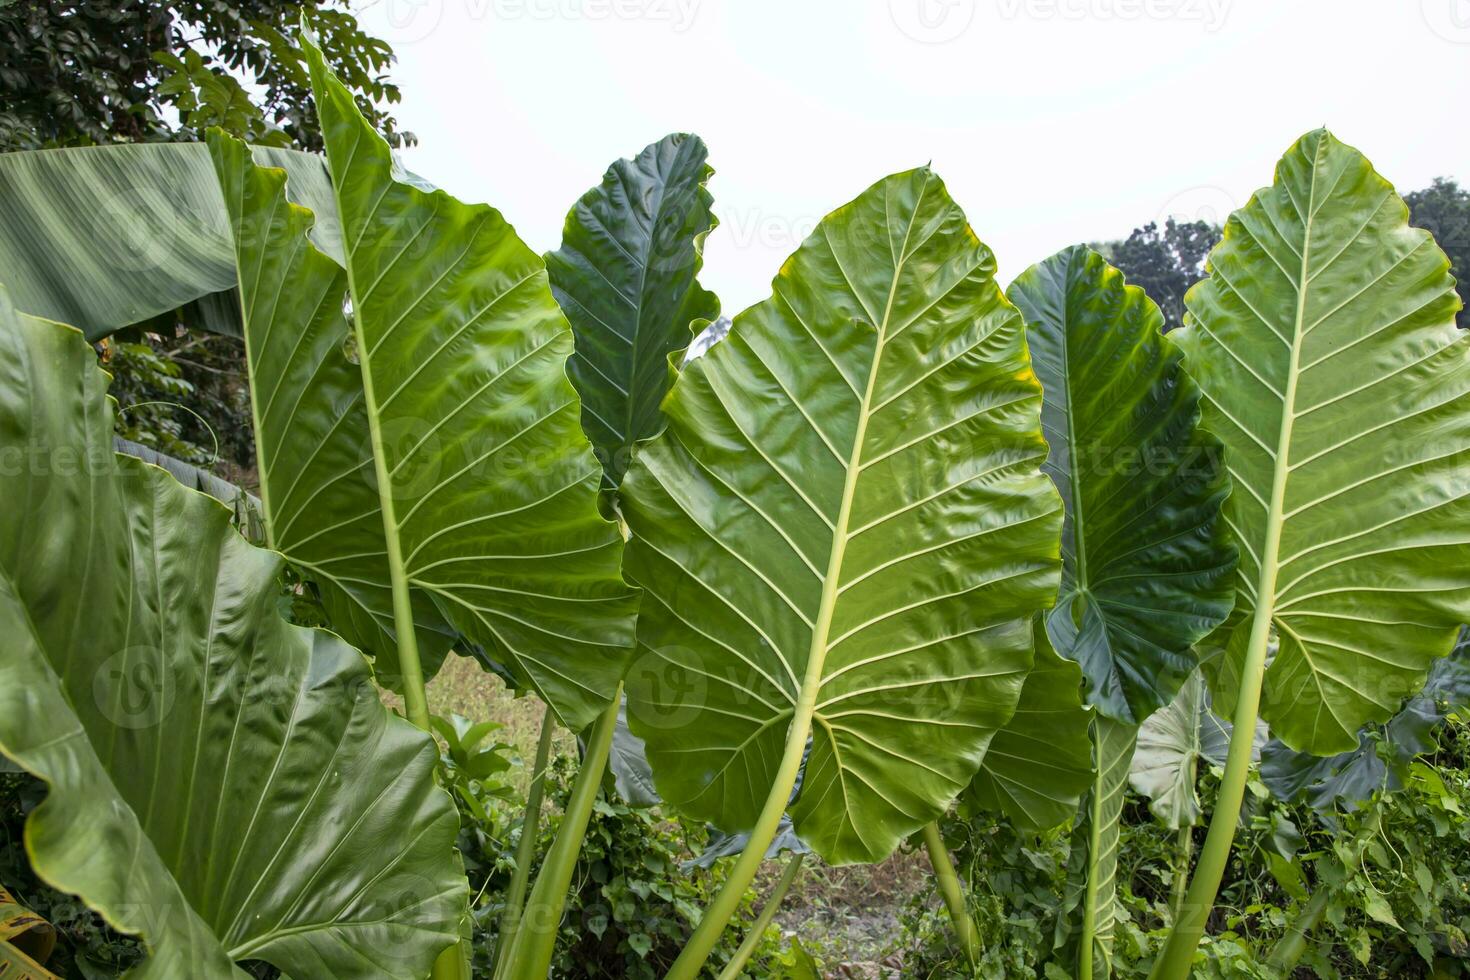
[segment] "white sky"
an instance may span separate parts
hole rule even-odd
[[[667,0],[360,0],[362,26],[392,43],[401,60],[393,73],[405,96],[395,114],[422,142],[403,156],[406,166],[465,200],[493,203],[538,252],[557,247],[566,210],[615,160],[672,131],[696,131],[709,145],[718,228],[709,238],[703,280],[731,315],[768,295],[771,276],[818,219],[888,173],[932,162],[980,236],[998,255],[1002,282],[1069,243],[1123,237],[1135,226],[1170,213],[1219,220],[1270,179],[1274,163],[1296,137],[1322,123],[1362,150],[1402,192],[1426,185],[1435,174],[1470,178],[1470,130],[1461,107],[1470,93],[1470,0]]]

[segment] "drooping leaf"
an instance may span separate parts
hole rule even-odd
[[[120,328],[204,300],[198,321],[209,328],[239,335],[238,306],[213,302],[213,295],[235,288],[235,263],[228,218],[221,205],[208,149],[199,143],[151,143],[55,149],[0,154],[0,268],[18,310],[80,326],[93,341]],[[341,258],[341,235],[323,162],[319,156],[293,150],[257,147],[251,153],[260,164],[287,169],[292,200],[318,213],[314,242],[329,254]],[[211,311],[227,310],[233,316],[206,315]]]
[[[744,851],[750,839],[749,833],[727,834],[712,825],[708,828],[709,838],[704,849],[695,857],[680,864],[684,870],[713,867],[721,858],[738,856]],[[782,820],[775,835],[766,850],[765,861],[776,861],[782,853],[801,854],[809,853],[811,849],[795,833],[790,819],[787,815]]]
[[[334,630],[374,658],[378,682],[398,690],[401,682],[383,516],[374,476],[373,444],[361,372],[345,353],[352,334],[345,311],[348,278],[342,267],[310,244],[313,213],[288,201],[286,171],[256,165],[246,144],[213,130],[207,136],[234,245],[259,477],[268,546],[287,555],[316,587]],[[426,678],[435,675],[456,636],[425,590],[416,590],[412,598],[421,668]]]
[[[1047,631],[1058,653],[1082,665],[1090,703],[1108,717],[1135,725],[1170,700],[1196,664],[1191,646],[1223,621],[1232,608],[1235,553],[1218,515],[1229,488],[1217,441],[1198,429],[1200,392],[1181,367],[1181,355],[1162,334],[1163,318],[1154,302],[1093,250],[1076,245],[1024,271],[1007,293],[1024,314],[1035,369],[1044,389],[1043,424],[1050,446],[1046,467],[1065,501],[1062,584],[1056,606],[1046,617]]]
[[[1211,709],[1209,693],[1202,674],[1197,670],[1182,686],[1172,702],[1149,717],[1139,729],[1128,777],[1133,790],[1148,798],[1151,812],[1168,827],[1176,829],[1197,824],[1202,811],[1196,788],[1199,759],[1218,767],[1224,765],[1232,728],[1231,723],[1215,714]],[[1266,726],[1258,723],[1257,734],[1252,747],[1252,761],[1258,760],[1267,737]]]
[[[669,425],[641,450],[623,485],[623,507],[632,532],[626,568],[646,591],[638,627],[642,654],[628,673],[629,711],[633,731],[645,740],[659,790],[668,804],[730,831],[749,831],[769,795],[789,737],[797,750],[811,742],[792,815],[797,834],[828,862],[875,861],[940,812],[972,779],[991,736],[1012,716],[1033,656],[1029,616],[1050,601],[1057,581],[1060,502],[1040,468],[1039,388],[1029,368],[1020,316],[994,284],[994,256],[978,240],[936,176],[926,168],[886,178],[825,219],[773,280],[773,297],[737,316],[728,337],[683,370],[664,406]]]
[[[645,746],[642,739],[632,733],[627,723],[626,700],[620,708],[611,746],[609,752],[608,769],[617,793],[625,802],[634,807],[648,807],[658,805],[661,801],[656,789],[652,772],[647,760]]]
[[[1138,728],[1099,715],[1093,718],[1094,782],[1082,802],[1072,834],[1062,906],[1055,925],[1054,944],[1059,962],[1075,968],[1082,944],[1091,930],[1093,978],[1110,976],[1114,941],[1119,921],[1125,914],[1117,897],[1117,865],[1121,815]]]
[[[56,887],[80,896],[116,929],[141,935],[151,955],[130,977],[244,977],[232,960],[264,959],[294,978],[423,977],[438,951],[456,939],[468,892],[452,846],[459,822],[448,796],[435,787],[433,742],[381,706],[361,656],[332,634],[288,625],[277,613],[279,555],[250,546],[230,526],[230,513],[213,499],[181,487],[162,470],[112,452],[112,411],[94,354],[77,330],[18,316],[0,291],[0,445],[42,452],[58,466],[0,469],[0,496],[14,504],[0,523],[0,695],[0,751],[48,784],[48,796],[26,821],[27,850],[37,874]]]
[[[964,797],[971,806],[1005,814],[1015,826],[1029,830],[1044,830],[1066,823],[1076,813],[1079,801],[1093,783],[1093,754],[1090,736],[1092,709],[1082,704],[1082,673],[1078,663],[1059,657],[1047,640],[1045,629],[1037,622],[1035,664],[1027,676],[1015,715],[991,740],[980,769]]]
[[[304,41],[344,238],[350,314],[369,430],[368,479],[379,496],[387,555],[373,581],[395,581],[432,596],[451,623],[541,696],[569,728],[585,728],[609,702],[631,654],[636,596],[620,578],[621,535],[596,509],[602,471],[580,426],[580,405],[565,372],[573,336],[548,287],[545,268],[494,208],[464,205],[442,191],[427,191],[396,176],[388,145],[367,125],[348,90],[330,74],[317,47]]]
[[[1351,751],[1325,758],[1295,751],[1274,738],[1262,750],[1261,773],[1262,782],[1281,800],[1303,800],[1320,812],[1330,812],[1340,806],[1351,811],[1378,791],[1397,792],[1407,781],[1413,759],[1436,749],[1435,732],[1450,713],[1470,711],[1470,631],[1463,630],[1452,654],[1434,664],[1422,691],[1405,701],[1399,712],[1384,726],[1370,725],[1359,734],[1359,745]]]
[[[611,484],[617,485],[626,471],[635,442],[651,437],[662,425],[659,405],[672,382],[670,360],[689,347],[694,320],[714,320],[720,311],[717,298],[698,284],[704,239],[717,223],[710,210],[712,199],[706,185],[713,171],[706,163],[707,151],[699,137],[678,132],[648,146],[634,158],[619,160],[608,169],[601,184],[585,194],[566,217],[562,248],[545,256],[553,294],[570,320],[576,339],[576,349],[567,370],[582,400],[583,420]]]
[[[1258,658],[1269,634],[1278,644],[1266,671],[1259,709],[1277,737],[1298,750],[1325,755],[1352,749],[1364,722],[1388,720],[1405,693],[1419,688],[1434,660],[1449,653],[1460,624],[1470,618],[1470,491],[1464,475],[1470,439],[1470,344],[1454,324],[1459,305],[1447,260],[1428,232],[1409,226],[1406,205],[1361,154],[1320,129],[1302,138],[1278,164],[1275,181],[1231,216],[1209,263],[1210,277],[1189,291],[1185,328],[1172,333],[1205,397],[1204,423],[1223,440],[1234,487],[1224,511],[1241,549],[1237,599],[1225,653],[1210,678],[1221,714],[1233,715],[1249,648]]]
[[[261,544],[265,542],[265,530],[263,525],[261,501],[252,494],[203,468],[167,455],[148,446],[118,437],[114,437],[114,451],[135,457],[165,470],[184,486],[212,496],[233,511],[235,527],[252,543]]]

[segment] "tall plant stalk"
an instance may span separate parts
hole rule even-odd
[[[588,739],[583,759],[555,839],[547,855],[523,912],[504,975],[521,980],[542,980],[547,976],[569,885],[593,806],[601,787],[622,698],[622,687],[619,683],[610,705],[597,720]]]
[[[1171,908],[1172,918],[1177,921],[1185,899],[1189,878],[1189,870],[1193,854],[1193,825],[1186,823],[1178,832],[1176,856],[1175,875],[1172,885]]]
[[[551,744],[556,726],[554,713],[548,706],[543,718],[531,782],[526,800],[521,832],[515,856],[515,869],[503,912],[494,973],[499,974],[507,962],[521,921],[531,865],[534,861]]]
[[[798,853],[789,858],[781,876],[757,918],[750,928],[746,937],[719,975],[718,980],[737,980],[778,910],[781,903],[800,870],[806,854]]]
[[[1152,980],[1185,980],[1217,895],[1236,832],[1250,766],[1269,635],[1271,603],[1265,600],[1258,608],[1245,663],[1224,774],[1208,830],[1191,883],[1178,912],[1162,955],[1150,975]],[[1262,564],[1261,596],[1273,595],[1279,533],[1267,541],[1268,552]],[[1273,512],[1279,513],[1280,500],[1275,498]]]
[[[950,916],[956,936],[970,964],[974,965],[978,960],[981,951],[978,936],[968,911],[961,883],[951,861],[937,822],[932,822],[924,826],[922,834],[940,892]]]
[[[788,734],[782,759],[770,792],[745,847],[716,896],[706,908],[695,931],[666,976],[665,980],[694,980],[744,896],[765,858],[766,852],[777,831],[800,770],[811,725],[818,685],[809,681],[814,672],[819,678],[822,665],[820,657],[813,657],[808,668],[809,682],[804,685]]]

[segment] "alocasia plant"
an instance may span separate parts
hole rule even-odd
[[[1030,616],[1049,601],[1056,585],[1060,501],[1039,467],[1046,449],[1039,430],[1040,390],[1029,368],[1020,316],[994,283],[994,259],[928,168],[888,177],[824,220],[774,279],[772,297],[737,316],[727,338],[683,370],[664,406],[668,427],[640,451],[622,486],[622,506],[632,533],[625,567],[646,592],[638,628],[642,655],[628,676],[629,714],[634,733],[645,739],[660,794],[682,812],[753,836],[670,976],[693,977],[758,867],[800,774],[803,788],[790,807],[796,832],[824,859],[838,863],[882,859],[902,839],[934,818],[971,781],[991,736],[1013,715],[1032,656]]]
[[[1188,292],[1186,326],[1172,335],[1205,397],[1205,425],[1225,443],[1233,487],[1225,513],[1241,552],[1236,603],[1211,680],[1217,706],[1235,725],[1216,807],[1189,892],[1153,975],[1164,980],[1185,978],[1223,874],[1240,810],[1258,711],[1281,741],[1300,751],[1325,754],[1351,750],[1365,721],[1385,721],[1422,684],[1433,661],[1451,652],[1460,624],[1470,617],[1470,498],[1463,475],[1470,448],[1470,343],[1454,324],[1459,304],[1447,259],[1428,232],[1409,226],[1406,205],[1363,155],[1320,129],[1301,138],[1279,162],[1274,182],[1231,216],[1209,262],[1209,277]]]
[[[719,300],[697,283],[705,237],[716,225],[707,184],[713,170],[706,164],[707,150],[697,135],[673,134],[647,147],[634,158],[617,161],[609,168],[601,184],[587,192],[566,217],[562,248],[545,256],[553,293],[571,322],[577,347],[567,370],[581,397],[584,424],[602,460],[609,484],[617,485],[626,471],[635,443],[654,435],[663,424],[659,406],[672,381],[671,358],[677,358],[693,340],[693,323],[718,317]]]
[[[1162,333],[1163,317],[1154,302],[1093,250],[1075,245],[1024,271],[1007,293],[1025,315],[1035,369],[1045,392],[1041,419],[1050,445],[1046,465],[1067,507],[1062,540],[1063,576],[1057,605],[1045,615],[1045,630],[1058,654],[1081,665],[1092,719],[1093,779],[1074,829],[1067,907],[1071,918],[1059,923],[1059,944],[1082,978],[1105,975],[1110,964],[1118,825],[1136,726],[1172,698],[1197,661],[1191,646],[1221,622],[1232,609],[1235,556],[1219,514],[1228,489],[1217,441],[1199,430],[1200,394],[1181,366],[1182,356]]]
[[[0,260],[14,304],[20,311],[79,326],[93,341],[124,327],[188,306],[194,324],[238,336],[241,328],[235,293],[236,273],[228,216],[221,205],[208,149],[201,143],[146,143],[62,148],[0,154]],[[318,215],[312,238],[318,247],[340,261],[341,238],[330,184],[321,157],[300,151],[254,146],[252,153],[261,165],[284,168],[290,175],[290,198]]]
[[[346,268],[340,268],[307,240],[311,216],[283,198],[281,173],[256,170],[238,145],[217,137],[213,147],[235,229],[262,473],[262,496],[278,547],[318,572],[344,625],[360,623],[363,640],[392,636],[410,716],[425,726],[418,636],[443,637],[445,620],[547,701],[570,728],[581,729],[608,706],[626,663],[635,598],[618,577],[621,537],[596,509],[600,470],[579,425],[579,403],[564,373],[572,333],[550,294],[543,265],[493,208],[467,205],[399,179],[386,143],[370,127],[308,39],[304,43],[327,149],[328,169],[342,227]]]
[[[140,978],[241,978],[236,960],[265,960],[295,978],[423,977],[438,951],[456,941],[467,885],[452,847],[459,821],[447,795],[435,786],[433,741],[383,708],[361,655],[331,633],[291,626],[279,614],[281,556],[249,545],[230,525],[231,513],[214,499],[179,486],[164,470],[112,453],[113,414],[93,351],[76,329],[18,315],[0,290],[0,444],[32,463],[0,468],[0,495],[12,503],[0,530],[0,752],[47,783],[48,796],[26,821],[26,848],[38,875],[54,886],[79,895],[117,929],[141,935],[150,956],[129,975]]]

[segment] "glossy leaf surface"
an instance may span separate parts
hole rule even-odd
[[[77,330],[18,315],[0,292],[0,444],[34,448],[54,465],[4,470],[0,494],[19,504],[0,525],[0,626],[9,640],[0,650],[0,751],[48,783],[48,796],[26,821],[26,844],[35,871],[52,885],[80,896],[118,930],[140,934],[151,955],[130,977],[244,977],[232,961],[263,958],[295,978],[422,978],[437,952],[456,938],[467,895],[453,846],[459,820],[447,795],[434,786],[434,743],[382,707],[362,657],[333,634],[289,625],[278,615],[280,556],[247,544],[230,526],[230,513],[211,497],[184,489],[162,470],[112,453],[112,411],[95,355]]]
[[[1046,617],[1047,632],[1060,655],[1082,664],[1090,703],[1114,720],[1137,724],[1171,699],[1197,662],[1190,646],[1221,623],[1232,609],[1235,554],[1218,515],[1228,490],[1217,441],[1198,430],[1200,392],[1181,367],[1181,355],[1162,334],[1163,318],[1155,303],[1094,251],[1076,245],[1024,271],[1007,293],[1025,315],[1034,366],[1044,389],[1043,424],[1050,447],[1046,467],[1064,498],[1063,579],[1057,605]]]
[[[218,301],[218,294],[235,287],[235,268],[228,217],[222,208],[208,149],[200,143],[154,143],[70,148],[0,154],[0,268],[18,310],[77,325],[93,340],[198,300],[208,300],[199,321],[213,330],[239,335],[235,304]],[[292,199],[311,208],[320,215],[314,237],[319,246],[340,259],[342,245],[330,188],[321,157],[299,151],[259,147],[251,151],[257,162],[289,171]]]
[[[1082,677],[1079,665],[1056,654],[1038,622],[1034,666],[1026,678],[1015,715],[991,740],[978,774],[965,795],[971,806],[1005,814],[1014,826],[1028,830],[1044,830],[1069,822],[1093,781],[1093,756],[1090,734],[1092,710],[1082,704]]]
[[[620,579],[621,535],[596,509],[602,471],[580,426],[579,401],[565,373],[573,336],[549,289],[544,266],[492,207],[464,205],[443,191],[427,191],[396,173],[388,145],[364,121],[349,91],[329,73],[318,50],[307,40],[306,50],[344,236],[348,293],[369,428],[372,487],[379,493],[388,554],[382,575],[399,574],[417,591],[430,594],[452,623],[545,700],[569,728],[585,728],[609,702],[631,654],[636,596]]]
[[[1470,451],[1470,342],[1454,325],[1459,304],[1447,259],[1427,231],[1409,226],[1406,205],[1363,155],[1320,130],[1303,137],[1279,162],[1274,182],[1232,215],[1209,262],[1210,277],[1188,292],[1186,327],[1172,334],[1206,399],[1205,423],[1224,442],[1234,487],[1225,512],[1241,551],[1235,624],[1212,682],[1222,714],[1233,712],[1255,616],[1266,616],[1277,650],[1266,670],[1259,710],[1277,737],[1298,750],[1324,755],[1351,749],[1364,722],[1388,720],[1406,692],[1419,688],[1434,660],[1449,653],[1460,624],[1470,618],[1470,491],[1463,474]]]
[[[1129,770],[1129,783],[1135,791],[1148,798],[1151,812],[1168,827],[1177,829],[1198,823],[1202,810],[1196,788],[1199,761],[1224,767],[1233,724],[1212,712],[1209,693],[1202,674],[1196,671],[1183,685],[1171,703],[1151,716],[1139,729],[1136,747]],[[1253,761],[1259,759],[1266,736],[1265,725],[1258,725],[1252,752]]]
[[[1454,650],[1449,656],[1436,662],[1422,691],[1405,701],[1398,713],[1383,726],[1370,725],[1359,734],[1359,744],[1354,750],[1325,758],[1295,751],[1274,738],[1266,744],[1261,753],[1261,779],[1270,791],[1283,800],[1302,800],[1321,812],[1330,812],[1339,806],[1352,810],[1378,792],[1393,792],[1403,787],[1414,758],[1437,750],[1436,732],[1450,714],[1470,711],[1470,631],[1463,630]]]
[[[286,171],[256,166],[245,143],[213,131],[208,138],[235,247],[258,470],[269,546],[286,554],[316,587],[333,629],[374,658],[378,682],[397,690],[400,678],[384,523],[374,476],[372,442],[360,367],[347,358],[352,332],[345,313],[347,278],[342,267],[310,244],[313,213],[288,201]],[[413,609],[423,673],[432,678],[456,637],[426,591],[416,590]]]
[[[737,316],[727,338],[684,368],[665,407],[669,427],[641,450],[623,485],[624,511],[632,531],[626,568],[646,592],[639,624],[640,655],[628,677],[630,725],[645,740],[659,790],[668,803],[732,832],[750,830],[768,796],[791,728],[811,722],[812,739],[792,813],[796,832],[828,862],[874,861],[940,812],[970,781],[994,732],[1011,718],[1032,660],[1030,615],[1049,602],[1057,581],[1060,502],[1040,468],[1039,388],[1029,366],[1020,316],[994,284],[994,256],[978,241],[937,177],[922,169],[886,178],[825,219],[773,280],[773,297]]]
[[[576,350],[567,370],[582,399],[583,421],[612,484],[621,482],[636,442],[655,435],[662,423],[659,405],[673,380],[670,362],[690,345],[694,320],[714,320],[720,311],[717,298],[697,284],[705,235],[716,225],[706,184],[714,171],[706,164],[707,150],[699,137],[679,132],[650,145],[632,159],[619,160],[609,168],[601,184],[584,195],[567,216],[561,248],[545,257],[553,294],[570,320],[576,339]]]

